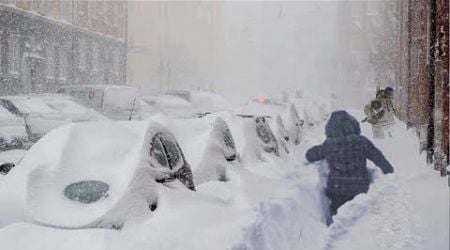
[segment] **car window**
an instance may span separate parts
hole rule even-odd
[[[256,129],[258,137],[265,143],[267,144],[270,143],[271,139],[270,133],[268,130],[268,128],[265,121],[265,118],[261,117],[257,117],[256,120]]]
[[[290,109],[290,114],[293,120],[296,121],[300,120],[300,118],[297,110],[293,104],[291,104]]]
[[[154,157],[158,162],[161,165],[165,167],[169,167],[168,161],[167,160],[165,151],[163,146],[161,142],[161,136],[159,135],[157,135],[153,137],[152,143],[150,151],[150,155]]]
[[[228,127],[225,127],[222,131],[224,139],[225,145],[230,148],[235,149],[235,143],[230,131]]]
[[[172,139],[167,136],[162,136],[161,139],[163,146],[166,152],[167,158],[168,161],[171,169],[175,167],[176,167],[180,160],[180,152],[176,143]]]
[[[170,90],[165,94],[169,95],[176,96],[185,100],[189,102],[191,101],[191,93],[189,91],[177,90]]]
[[[6,109],[13,114],[18,116],[22,116],[23,114],[19,111],[21,110],[17,109],[11,101],[2,99],[0,101],[0,105]]]
[[[213,127],[214,130],[218,131],[218,134],[224,142],[225,146],[234,150],[235,150],[235,143],[230,130],[227,124],[222,118],[218,117],[214,122]]]
[[[88,204],[96,202],[102,198],[108,196],[109,185],[105,182],[94,180],[89,180],[87,181],[81,181],[73,183],[65,187],[64,192],[64,196],[69,199],[75,201]]]

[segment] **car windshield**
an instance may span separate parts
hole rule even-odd
[[[165,149],[168,161],[171,168],[171,169],[175,167],[176,167],[180,159],[180,155],[179,150],[176,143],[172,139],[167,137],[168,136],[161,136],[161,140]]]
[[[230,148],[235,149],[235,143],[230,131],[227,127],[223,129],[222,132],[224,139],[225,145]]]
[[[8,110],[7,109],[0,105],[0,119],[1,121],[5,121],[9,119],[17,119],[17,116],[13,114]]]
[[[52,108],[48,105],[42,100],[38,98],[31,98],[26,97],[22,98],[15,98],[10,100],[13,105],[22,113],[26,114],[37,113],[35,114],[40,114],[59,113],[54,109]]]
[[[265,143],[267,144],[271,142],[271,136],[267,126],[265,122],[265,119],[263,118],[258,117],[257,119],[256,117],[256,129],[258,137]]]
[[[150,150],[150,154],[156,159],[161,166],[165,167],[169,167],[166,157],[165,151],[160,139],[161,137],[162,136],[158,135],[154,137],[152,141],[152,146]]]

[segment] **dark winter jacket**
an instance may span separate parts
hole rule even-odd
[[[333,195],[356,195],[363,192],[367,192],[370,184],[370,179],[366,164],[366,158],[375,163],[385,173],[393,173],[393,168],[380,151],[365,137],[360,135],[361,132],[359,122],[345,111],[337,111],[332,113],[330,118],[326,126],[326,139],[322,145],[315,146],[308,150],[306,154],[306,158],[309,162],[313,162],[326,159],[329,167],[329,175],[327,185],[327,193]]]

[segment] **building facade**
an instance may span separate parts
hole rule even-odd
[[[32,1],[0,0],[0,90],[2,95],[24,93],[55,92],[60,86],[75,84],[126,84],[127,16],[127,3],[119,1],[68,1],[64,0],[52,1]]]
[[[375,94],[375,88],[390,86],[395,87],[395,95],[399,118],[415,130],[420,142],[420,151],[427,152],[427,161],[435,167],[442,175],[446,175],[446,167],[449,163],[449,21],[449,0],[406,0],[402,1],[339,1],[339,35],[340,82],[349,85],[353,89],[369,89],[372,99]]]
[[[444,175],[446,174],[446,168],[449,163],[449,43],[449,2],[445,0],[433,0],[425,1],[412,0],[397,2],[400,12],[400,27],[399,48],[401,52],[399,57],[397,91],[398,99],[401,109],[402,118],[410,126],[415,128],[421,143],[421,151],[427,151],[427,161],[434,164],[434,168]]]

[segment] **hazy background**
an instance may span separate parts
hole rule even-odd
[[[129,33],[128,78],[129,83],[139,87],[146,92],[156,92],[174,88],[210,90],[230,96],[247,98],[259,95],[279,96],[282,90],[291,91],[301,89],[306,93],[315,92],[328,96],[337,89],[344,87],[339,81],[338,72],[338,32],[337,3],[332,1],[268,2],[161,2],[133,1],[129,3],[128,28]]]

